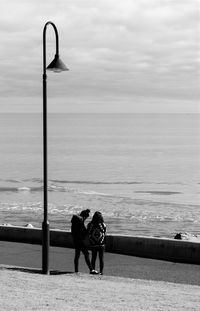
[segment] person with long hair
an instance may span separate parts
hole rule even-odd
[[[93,269],[95,270],[96,259],[98,253],[99,257],[100,272],[101,276],[103,274],[104,264],[104,260],[105,242],[106,226],[102,215],[100,211],[96,211],[93,216],[92,221],[88,224],[87,228],[89,241],[90,245],[90,248],[92,252],[92,256],[91,263]]]

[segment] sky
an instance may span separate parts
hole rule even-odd
[[[0,81],[0,112],[42,112],[42,67],[43,29],[46,22],[51,21],[55,23],[59,33],[60,57],[70,70],[62,73],[48,72],[48,112],[87,113],[133,113],[138,112],[157,113],[195,113],[200,112],[199,95],[199,21],[199,0],[30,0],[1,0],[0,21],[1,44],[0,55],[1,68]],[[50,24],[46,31],[47,54],[47,63],[51,63],[55,53],[55,36],[53,28]]]

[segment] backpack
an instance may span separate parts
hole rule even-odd
[[[88,232],[88,236],[90,245],[103,245],[105,242],[105,235],[106,227],[104,223],[100,223],[96,224],[90,223]]]

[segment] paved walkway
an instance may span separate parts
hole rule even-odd
[[[105,253],[105,263],[104,276],[116,276],[137,279],[141,279],[163,281],[186,284],[199,285],[200,287],[200,269],[199,265],[183,264],[137,257],[121,255],[117,254]],[[0,241],[0,265],[11,265],[15,266],[35,268],[39,271],[41,270],[41,264],[42,260],[41,251],[41,246],[28,244],[8,242]],[[70,272],[74,272],[73,263],[74,249],[50,247],[50,269],[52,273]],[[84,273],[88,273],[88,269],[81,254],[80,267],[80,271]]]

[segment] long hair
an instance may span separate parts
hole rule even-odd
[[[92,221],[92,222],[96,224],[101,223],[105,222],[104,221],[104,219],[101,213],[102,212],[96,211],[93,216]]]

